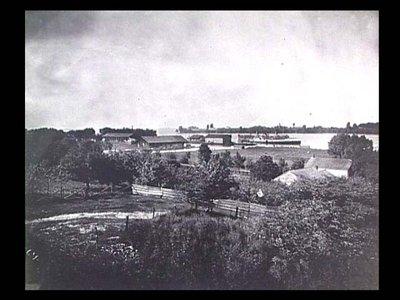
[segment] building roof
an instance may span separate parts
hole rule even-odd
[[[231,135],[225,134],[209,134],[204,138],[221,138],[226,137],[231,138]]]
[[[279,181],[286,184],[291,184],[296,181],[307,180],[320,180],[324,179],[333,178],[336,176],[327,171],[318,171],[314,168],[309,168],[307,169],[301,169],[291,170],[284,173],[274,179],[274,181]]]
[[[318,165],[318,168],[328,169],[343,170],[349,170],[353,162],[349,159],[329,158],[311,157],[307,162],[304,167],[305,169],[308,168],[314,168]]]
[[[196,139],[205,138],[203,137],[205,136],[196,134],[191,136],[190,135],[189,139]]]
[[[124,137],[128,138],[132,136],[134,134],[132,133],[107,133],[102,136],[104,137]]]
[[[142,136],[141,138],[145,141],[150,144],[153,143],[186,143],[187,141],[186,139],[179,135],[168,135],[164,136]]]

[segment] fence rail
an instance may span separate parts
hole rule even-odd
[[[222,211],[230,214],[230,215],[234,214],[239,217],[256,216],[267,216],[271,214],[275,214],[277,212],[277,208],[267,207],[263,205],[232,200],[224,199],[218,199],[213,201],[213,209],[216,209],[218,211]]]
[[[240,218],[244,218],[258,216],[268,216],[272,214],[276,214],[278,208],[271,207],[267,207],[263,205],[227,199],[215,199],[211,201],[190,201],[190,203],[196,207],[198,206],[221,213],[227,214],[232,216],[233,215]],[[132,194],[137,195],[142,195],[149,196],[147,195],[157,196],[161,198],[166,198],[175,199],[179,197],[185,197],[183,192],[178,190],[169,189],[158,187],[147,186],[143,185],[133,184],[132,187]]]
[[[170,189],[159,187],[146,186],[134,184],[132,186],[132,194],[137,195],[146,195],[157,196],[161,198],[166,198],[173,199],[184,196],[183,192],[171,189]]]

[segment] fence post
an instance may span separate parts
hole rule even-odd
[[[126,218],[125,229],[126,232],[128,230],[129,224],[129,216],[127,214]]]
[[[96,226],[95,228],[96,242],[96,249],[98,245],[98,231]]]
[[[153,214],[153,219],[155,216],[155,208],[153,206],[152,212]]]
[[[237,206],[236,209],[235,218],[239,218],[238,217],[239,208]]]
[[[195,209],[197,212],[197,205],[198,207],[197,201],[196,199],[195,202]]]

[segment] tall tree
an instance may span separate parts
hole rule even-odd
[[[197,201],[197,200],[208,201],[212,199],[225,198],[230,196],[230,189],[236,185],[235,181],[231,177],[229,168],[225,161],[221,158],[219,154],[215,154],[207,164],[201,164],[197,165],[188,172],[189,179],[186,184],[185,188],[188,198]]]
[[[280,158],[278,162],[278,165],[280,169],[280,173],[284,173],[289,170],[288,163],[282,158]]]
[[[344,158],[351,159],[352,161],[352,165],[350,171],[350,175],[355,176],[361,176],[369,179],[373,181],[378,181],[379,156],[378,152],[373,151],[373,145],[372,140],[366,139],[366,136],[348,135],[340,134],[333,137],[329,144],[328,153]]]
[[[236,152],[236,154],[233,158],[233,163],[234,167],[235,167],[239,169],[244,168],[245,166],[246,157],[242,156],[237,150]]]
[[[100,144],[92,141],[84,141],[80,143],[79,142],[78,146],[73,148],[66,154],[61,163],[64,170],[70,175],[71,179],[83,182],[86,184],[85,194],[85,198],[89,197],[90,184],[96,177],[96,173],[93,167],[95,162],[97,161],[98,157],[102,155],[102,148]]]
[[[93,158],[91,163],[92,167],[95,177],[100,183],[111,184],[112,192],[116,184],[120,183],[126,179],[125,174],[124,166],[123,164],[123,160],[120,154],[116,153],[110,154],[112,155],[108,155],[101,153],[97,153]]]
[[[222,152],[220,156],[221,158],[225,163],[228,167],[232,167],[233,165],[233,160],[231,156],[231,153],[227,150],[223,152]]]
[[[337,156],[340,158],[344,158],[346,148],[347,148],[350,142],[350,136],[345,134],[337,134],[329,141],[328,146],[328,154],[335,155],[333,156]]]
[[[279,166],[275,163],[273,161],[272,156],[262,155],[255,163],[251,165],[250,170],[251,177],[255,179],[259,179],[263,181],[270,181],[281,174]]]
[[[66,137],[66,133],[61,130],[57,130],[53,128],[38,128],[40,129],[25,130],[25,164],[26,168],[31,164],[35,164],[43,160],[48,159],[47,155],[55,142],[59,141]]]
[[[200,163],[206,163],[210,160],[211,156],[211,151],[209,147],[206,143],[202,143],[200,146],[198,153],[198,158]]]

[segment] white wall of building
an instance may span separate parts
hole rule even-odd
[[[348,178],[348,171],[344,170],[329,169],[325,169],[325,170],[334,175],[338,177],[343,177]]]

